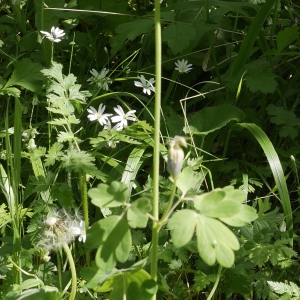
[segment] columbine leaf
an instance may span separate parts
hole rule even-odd
[[[230,217],[238,213],[240,209],[240,204],[234,201],[229,200],[225,201],[224,200],[226,193],[220,189],[216,189],[210,193],[206,193],[199,196],[195,197],[194,202],[195,208],[199,210],[200,213],[209,217],[215,218]]]
[[[88,195],[92,198],[92,203],[97,206],[101,208],[104,207],[118,207],[125,203],[127,196],[128,189],[126,185],[125,184],[121,182],[113,181],[109,187],[107,184],[100,184],[96,187],[98,188],[93,188],[88,191]]]
[[[131,228],[145,228],[147,224],[148,220],[148,218],[147,214],[151,209],[151,205],[148,199],[143,199],[141,198],[132,203],[130,207],[127,212],[127,217],[128,223]]]
[[[257,215],[255,209],[247,205],[240,205],[240,208],[238,214],[235,215],[227,218],[223,217],[220,217],[220,220],[228,225],[237,227],[244,226],[248,223],[249,223],[257,219]]]
[[[14,70],[8,82],[6,83],[5,88],[12,87],[10,86],[18,85],[23,87],[31,91],[36,92],[40,90],[41,88],[42,82],[44,81],[44,77],[41,75],[41,71],[42,67],[41,65],[32,61],[28,58],[22,60],[17,62]]]
[[[184,209],[186,210],[182,210],[175,213],[174,214],[168,223],[168,227],[171,231],[172,240],[175,247],[181,247],[187,244],[191,239],[194,233],[197,221],[198,216],[196,212],[195,211]]]
[[[88,235],[88,239],[96,239],[99,241],[100,245],[96,254],[96,262],[97,266],[103,270],[108,271],[115,267],[117,262],[125,262],[129,255],[131,249],[132,243],[130,231],[127,222],[122,218],[118,216],[111,216],[103,219],[94,224],[98,230],[92,234]]]
[[[203,216],[199,216],[196,230],[198,250],[201,257],[208,265],[213,265],[217,259],[219,264],[225,267],[231,267],[234,262],[234,255],[233,250],[239,250],[239,243],[235,235],[224,225],[220,222],[214,219]]]

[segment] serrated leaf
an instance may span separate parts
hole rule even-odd
[[[97,234],[89,235],[88,238],[97,239],[100,241],[100,245],[97,251],[96,256],[96,262],[97,266],[103,270],[108,271],[114,268],[117,262],[125,262],[129,255],[131,249],[132,243],[130,231],[127,223],[122,217],[116,216],[110,216],[97,222],[98,229]]]
[[[171,231],[172,241],[175,247],[181,247],[187,244],[191,239],[194,233],[197,222],[198,215],[195,211],[184,209],[173,214],[170,220],[167,225],[167,226]],[[185,223],[185,226],[181,225]]]
[[[225,105],[221,105],[212,107],[207,107],[198,112],[196,112],[193,116],[189,118],[189,124],[197,128],[197,133],[204,135],[219,129],[223,127],[227,124],[232,121],[241,121],[244,117],[244,113],[238,108],[231,105],[223,104]]]
[[[46,156],[45,162],[45,166],[50,166],[54,164],[56,160],[60,160],[58,159],[64,154],[61,151],[63,147],[63,145],[58,143],[54,143],[48,151],[48,154],[44,155]]]
[[[179,174],[176,181],[176,185],[181,191],[183,196],[191,189],[195,187],[200,180],[203,179],[203,175],[199,172],[194,172],[192,168],[188,166],[189,167],[185,167]]]
[[[148,218],[147,214],[151,209],[151,205],[149,200],[141,198],[133,202],[131,206],[129,208],[127,212],[127,219],[128,223],[131,228],[145,228],[147,224],[148,220]]]
[[[272,73],[267,71],[258,72],[252,71],[250,71],[245,74],[245,78],[246,84],[250,91],[254,93],[259,91],[266,94],[268,93],[272,93],[276,90],[277,84],[277,83],[275,79],[276,75]]]
[[[269,259],[271,247],[273,247],[270,245],[266,245],[268,246],[259,246],[253,250],[253,260],[255,264],[261,268]]]
[[[43,82],[44,78],[41,73],[42,67],[41,65],[37,63],[32,61],[28,58],[26,58],[19,61],[17,62],[14,70],[10,78],[6,84],[5,87],[6,88],[16,85],[21,86],[31,91],[36,92],[40,90]]]
[[[125,184],[121,182],[113,181],[110,186],[102,183],[97,186],[97,188],[93,188],[88,191],[88,194],[91,199],[93,204],[101,208],[102,207],[118,207],[125,203],[127,196],[128,189],[126,185],[127,184]]]
[[[196,33],[195,28],[191,25],[183,23],[175,22],[176,23],[172,23],[165,28],[162,33],[162,40],[168,43],[168,45],[174,55],[180,53],[189,46],[191,41],[196,37]]]

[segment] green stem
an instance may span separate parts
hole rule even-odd
[[[85,225],[86,231],[89,227],[89,220],[88,207],[87,188],[86,179],[86,175],[83,171],[80,175],[80,187],[81,193],[82,203],[84,218]],[[90,252],[86,252],[86,263],[88,267],[90,264]]]
[[[71,280],[71,291],[70,295],[69,300],[74,300],[76,295],[77,283],[77,278],[75,265],[72,254],[68,245],[66,244],[68,243],[64,243],[63,246],[63,248],[66,254],[67,258],[68,259],[71,272],[72,279]]]
[[[221,276],[222,267],[220,264],[219,266],[216,280],[212,289],[207,299],[205,300],[210,300],[213,296],[216,290]]]
[[[159,165],[160,153],[159,149],[160,143],[160,119],[161,97],[161,43],[161,35],[160,12],[160,0],[155,0],[155,17],[154,21],[155,25],[155,59],[156,63],[155,68],[156,77],[155,108],[154,115],[155,119],[154,134],[154,141],[153,170],[153,216],[155,220],[153,223],[152,234],[152,245],[151,268],[151,278],[156,281],[157,279],[157,253],[158,239],[159,227],[157,223],[159,216]],[[152,296],[152,300],[156,300],[156,295]]]
[[[166,221],[169,214],[170,208],[171,210],[172,205],[176,190],[176,179],[175,177],[174,181],[170,197],[165,210],[163,216],[161,218],[159,223],[163,224]]]

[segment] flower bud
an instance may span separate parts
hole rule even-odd
[[[286,222],[283,220],[282,220],[279,226],[279,230],[282,232],[285,232],[286,230]]]
[[[167,170],[173,178],[177,177],[181,170],[184,158],[184,152],[181,147],[182,146],[187,147],[186,141],[184,137],[176,136],[175,136],[173,140],[170,142],[168,154]]]

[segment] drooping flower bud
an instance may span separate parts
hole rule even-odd
[[[180,146],[187,147],[187,144],[185,138],[180,136],[175,136],[173,140],[171,141],[169,146],[168,155],[167,170],[173,178],[177,177],[181,170],[184,158],[184,152]]]

